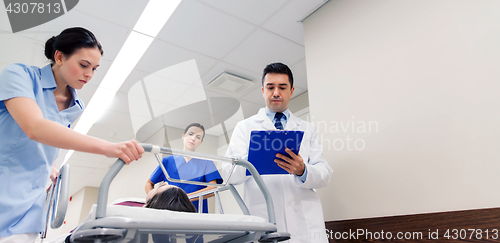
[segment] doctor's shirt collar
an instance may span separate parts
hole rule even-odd
[[[276,112],[271,111],[266,105],[265,110],[265,112],[268,117],[269,117],[271,121],[273,120],[276,113]],[[286,109],[286,110],[282,112],[285,116],[287,121],[290,117],[290,113],[289,109]]]

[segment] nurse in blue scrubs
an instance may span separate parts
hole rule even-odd
[[[68,128],[83,113],[84,105],[75,92],[90,81],[99,65],[103,51],[101,45],[90,31],[83,28],[69,28],[48,40],[45,45],[45,55],[51,63],[41,68],[23,64],[12,64],[0,72],[0,186],[0,236],[0,243],[9,242],[35,242],[37,236],[44,228],[45,187],[49,177],[54,181],[58,173],[54,162],[60,148],[105,155],[106,157],[120,158],[128,164],[140,158],[144,150],[136,141],[113,143],[78,133]]]
[[[222,179],[213,161],[174,155],[165,157],[162,162],[168,173],[171,178],[193,181],[213,183],[222,183]],[[192,123],[186,127],[183,135],[182,136],[184,146],[183,150],[194,152],[201,144],[205,135],[205,129],[200,123]],[[155,184],[163,181],[167,182],[160,166],[158,166],[152,174],[145,186],[146,193],[149,193],[153,189]],[[177,186],[181,188],[190,195],[215,188],[216,187],[194,185],[181,183],[168,182],[168,184]],[[207,201],[205,196],[203,203],[203,212],[208,213]],[[193,203],[198,212],[198,203],[197,199],[192,199]]]

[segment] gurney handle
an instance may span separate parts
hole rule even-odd
[[[98,198],[97,200],[96,219],[102,218],[106,216],[106,210],[109,191],[109,188],[112,181],[125,164],[125,163],[122,159],[118,159],[112,166],[108,171],[101,182],[99,189]],[[139,144],[144,148],[145,152],[158,153],[159,151],[159,146],[154,146],[150,144]]]
[[[60,227],[63,223],[67,209],[69,198],[69,164],[64,164],[61,168],[58,176],[56,185],[55,190],[54,202],[52,211],[51,224],[51,228],[55,229]]]
[[[146,152],[159,153],[157,152],[166,153],[174,153],[181,156],[186,155],[190,157],[219,161],[224,162],[228,162],[245,167],[252,175],[255,181],[262,192],[266,201],[269,222],[276,225],[275,213],[271,195],[260,175],[251,163],[242,159],[232,159],[224,157],[203,154],[186,151],[160,147],[149,144],[141,144]],[[118,159],[109,170],[103,179],[100,186],[99,190],[96,213],[96,219],[102,218],[106,216],[106,211],[109,188],[110,184],[117,174],[125,164],[124,160]]]
[[[56,184],[51,184],[47,192],[46,205],[46,214],[45,227],[40,236],[42,240],[45,239],[49,223],[49,218],[51,223],[50,225],[52,229],[56,229],[60,227],[64,221],[65,216],[67,209],[69,196],[69,165],[65,164],[59,169],[59,174],[56,178]]]

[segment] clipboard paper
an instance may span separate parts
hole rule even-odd
[[[291,157],[285,152],[285,148],[288,148],[296,154],[298,154],[304,133],[303,131],[268,130],[270,131],[252,131],[250,137],[248,161],[252,163],[261,175],[276,174],[288,174],[288,172],[277,165],[274,161],[277,158],[275,154],[279,153]],[[250,175],[249,171],[247,170],[245,175]]]

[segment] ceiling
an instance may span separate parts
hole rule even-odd
[[[323,4],[326,0],[183,0],[120,88],[108,110],[92,127],[88,134],[97,137],[114,142],[136,138],[131,119],[128,94],[132,87],[149,76],[168,67],[194,60],[203,87],[224,71],[252,80],[254,86],[233,98],[239,101],[245,118],[254,114],[265,105],[261,95],[260,86],[262,69],[268,64],[274,62],[283,62],[290,66],[294,74],[295,97],[307,90],[306,70],[302,20],[309,14]],[[49,64],[43,54],[44,44],[47,39],[60,33],[63,29],[74,26],[82,26],[92,31],[103,45],[104,53],[100,66],[93,78],[79,93],[80,98],[87,104],[91,98],[148,2],[140,0],[85,0],[79,2],[73,9],[58,18],[33,28],[13,34],[3,5],[0,4],[0,70],[12,63],[18,62],[39,66]],[[109,167],[115,160],[98,155],[75,152],[68,162],[72,167],[70,193],[72,195],[85,186],[97,187]],[[180,89],[181,85],[174,82],[169,85],[170,89],[165,89],[165,94],[175,92],[175,97],[170,102],[192,95],[188,89]],[[226,95],[214,91],[204,90],[206,97],[222,97]],[[206,133],[219,136],[221,131],[214,129]],[[179,124],[189,124],[181,120]]]

